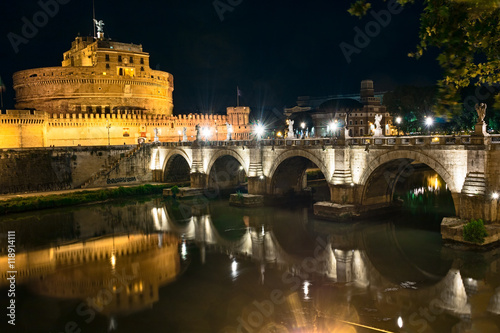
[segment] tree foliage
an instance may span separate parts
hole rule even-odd
[[[402,122],[399,129],[406,133],[411,132],[420,131],[424,123],[424,117],[433,115],[432,107],[436,103],[437,93],[437,87],[433,86],[429,87],[405,86],[399,86],[395,90],[385,94],[383,100],[383,104],[387,107],[387,111],[394,117],[402,117]]]
[[[439,49],[439,55],[437,59],[444,73],[443,77],[438,83],[440,89],[439,94],[440,100],[438,113],[456,114],[462,112],[462,103],[460,99],[460,90],[472,85],[495,84],[500,82],[500,0],[424,0],[424,10],[421,15],[419,36],[420,40],[415,51],[408,55],[419,58],[430,48],[435,47]],[[349,11],[350,15],[363,16],[371,8],[370,0],[355,0]],[[403,6],[414,2],[414,0],[395,0]]]

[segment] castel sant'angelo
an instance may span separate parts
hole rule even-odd
[[[16,98],[15,110],[7,110],[5,114],[0,114],[0,148],[16,148],[62,146],[118,145],[157,141],[195,140],[196,136],[196,126],[206,127],[204,140],[226,139],[228,127],[232,132],[232,139],[247,139],[250,133],[249,118],[250,109],[246,107],[227,107],[227,115],[191,114],[187,115],[173,116],[173,96],[174,84],[173,75],[164,71],[152,70],[149,65],[149,54],[143,51],[142,45],[117,42],[104,37],[102,21],[96,22],[98,32],[96,37],[77,37],[72,43],[71,49],[63,54],[62,66],[31,69],[16,72],[13,76],[14,87]]]

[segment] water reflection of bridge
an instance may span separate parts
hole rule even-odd
[[[441,269],[437,272],[423,263],[411,259],[416,255],[408,252],[395,234],[394,227],[389,224],[380,224],[369,226],[350,225],[340,230],[327,223],[315,223],[315,230],[324,237],[317,239],[317,248],[311,257],[298,256],[287,252],[280,243],[280,238],[273,229],[257,222],[252,224],[244,223],[245,230],[238,239],[229,239],[217,229],[209,213],[185,214],[180,219],[173,216],[171,207],[159,205],[151,210],[155,227],[159,231],[166,231],[175,233],[185,241],[195,242],[201,249],[202,262],[205,261],[205,247],[209,246],[234,256],[243,256],[261,264],[261,277],[263,281],[266,273],[265,267],[273,264],[301,281],[305,300],[310,298],[315,284],[334,286],[339,283],[346,287],[342,293],[339,288],[333,288],[335,295],[335,303],[349,304],[353,302],[352,297],[359,294],[371,295],[372,304],[358,304],[362,307],[372,306],[388,316],[397,309],[402,312],[415,311],[417,304],[427,304],[436,314],[445,312],[456,317],[461,325],[470,326],[473,313],[471,306],[471,297],[478,293],[491,295],[484,307],[492,314],[500,314],[500,282],[492,279],[482,281],[466,276],[461,270],[464,263],[447,255],[446,250],[438,254],[437,263]],[[384,243],[383,249],[394,249],[388,256],[390,261],[382,264],[375,259],[371,253],[380,251],[380,244],[374,241],[376,234],[385,236],[378,242]],[[422,315],[417,312],[417,317],[410,312],[405,322],[418,320]],[[500,260],[496,260],[493,265],[500,268]],[[399,271],[393,267],[400,267]]]

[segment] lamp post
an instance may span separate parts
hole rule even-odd
[[[110,131],[111,125],[108,119],[106,121],[106,126],[108,134],[108,146],[110,146]]]
[[[336,131],[338,126],[337,120],[333,121],[331,121],[328,127],[329,128],[327,129],[331,131],[331,135],[332,137],[335,136]]]
[[[259,140],[261,139],[263,134],[264,134],[265,130],[264,126],[260,124],[257,124],[255,128],[255,133],[258,141]]]
[[[399,115],[396,119],[397,127],[397,134],[399,137],[400,133],[400,126],[402,122],[402,119]]]
[[[433,118],[431,117],[426,117],[425,122],[425,123],[428,128],[428,134],[430,134],[430,129],[433,124]]]

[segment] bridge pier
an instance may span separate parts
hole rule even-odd
[[[205,173],[199,172],[192,172],[190,175],[190,187],[193,188],[198,188],[205,189],[207,186],[207,176]]]
[[[249,194],[258,195],[265,195],[267,192],[267,182],[265,177],[264,176],[261,176],[257,177],[248,177],[248,192]]]
[[[352,184],[340,184],[342,185],[329,184],[331,198],[331,202],[341,204],[345,204],[358,205],[361,203],[361,199],[363,188],[363,186]]]
[[[163,182],[164,180],[163,174],[163,170],[161,169],[158,170],[154,169],[156,170],[151,170],[152,172],[152,181],[155,182]]]
[[[476,219],[481,219],[486,222],[499,223],[500,219],[499,199],[495,199],[484,195],[477,195],[475,196],[462,193],[452,193],[453,200],[455,205],[456,214],[459,218],[467,220]]]

